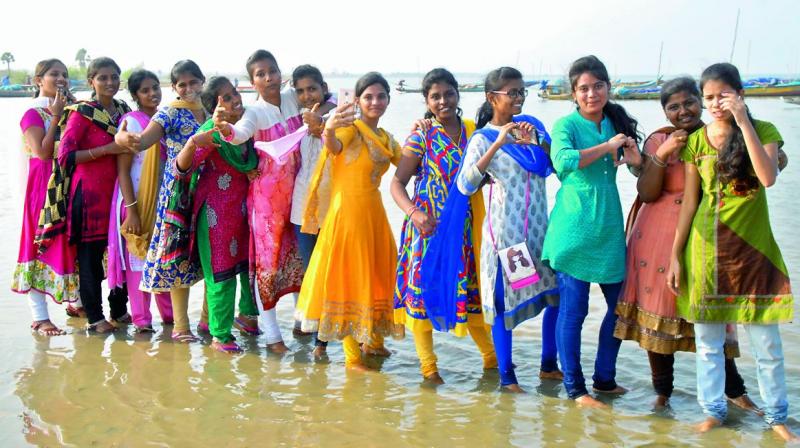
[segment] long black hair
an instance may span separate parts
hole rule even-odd
[[[366,89],[372,85],[377,84],[383,87],[388,97],[390,98],[390,88],[388,83],[386,79],[378,72],[373,71],[367,73],[357,80],[355,87],[355,96],[360,97]]]
[[[509,82],[515,80],[520,80],[523,78],[521,72],[514,68],[510,67],[501,67],[488,73],[484,82],[484,92],[487,94],[501,89]],[[492,118],[494,113],[492,105],[487,98],[478,110],[476,120],[476,129],[482,129]]]
[[[453,74],[449,71],[443,68],[434,68],[425,75],[422,81],[422,95],[427,100],[428,93],[434,84],[444,83],[452,86],[460,98],[459,88],[458,84]],[[429,119],[433,118],[434,114],[428,109],[425,113],[424,118]],[[457,106],[457,114],[460,118],[463,112],[461,108]]]
[[[720,150],[717,160],[716,165],[720,180],[723,184],[734,183],[734,190],[743,192],[758,188],[759,182],[757,178],[751,174],[752,170],[752,165],[741,128],[737,125],[735,120],[731,119],[733,131]],[[709,81],[717,81],[725,83],[738,92],[744,88],[738,69],[734,65],[727,63],[716,63],[706,68],[702,73],[700,83],[700,90]],[[753,118],[748,108],[747,115],[749,120],[753,123]]]
[[[632,138],[638,143],[642,140],[643,136],[638,129],[638,122],[635,118],[631,117],[621,105],[611,102],[609,99],[603,108],[603,114],[608,117],[617,133],[621,133]],[[599,80],[605,82],[608,86],[610,90],[611,85],[609,76],[605,66],[595,55],[588,55],[580,58],[574,61],[569,70],[568,75],[573,93],[581,75],[585,73],[589,73]]]
[[[137,93],[144,81],[148,79],[153,79],[157,84],[161,82],[156,74],[146,69],[137,69],[132,72],[128,78],[127,85],[129,92],[134,102],[139,105]]]
[[[174,85],[178,82],[178,78],[182,75],[189,74],[205,83],[205,78],[199,66],[193,61],[189,59],[177,61],[172,68],[170,74],[171,83]]]

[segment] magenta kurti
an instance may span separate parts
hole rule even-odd
[[[76,253],[74,245],[52,245],[43,254],[38,254],[38,249],[34,243],[34,238],[41,210],[44,204],[47,186],[52,170],[52,158],[44,160],[32,155],[30,149],[25,146],[25,152],[28,159],[28,172],[18,258],[12,281],[11,290],[20,293],[28,293],[31,289],[44,293],[59,303],[63,301],[73,302],[78,300],[78,279],[75,266]],[[35,107],[27,110],[19,124],[23,133],[32,127],[40,127],[46,132],[52,124],[49,111],[43,107]]]

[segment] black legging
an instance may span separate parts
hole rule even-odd
[[[657,394],[667,397],[671,396],[673,390],[674,372],[674,355],[666,355],[648,351],[648,356],[651,368],[653,386]],[[746,393],[746,389],[743,379],[738,371],[734,360],[726,358],[725,363],[725,393],[727,397],[734,399],[740,397]]]

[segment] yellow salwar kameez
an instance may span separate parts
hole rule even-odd
[[[390,134],[382,129],[376,133],[359,119],[354,125],[336,130],[336,136],[342,145],[342,151],[334,156],[326,147],[315,169],[303,223],[303,232],[314,233],[319,229],[318,239],[303,281],[296,309],[296,318],[301,321],[301,329],[308,332],[317,331],[320,340],[345,339],[347,364],[358,362],[357,342],[379,346],[385,336],[391,333],[393,322],[393,298],[397,258],[397,248],[386,214],[379,189],[381,177],[388,169],[390,162],[397,164],[400,157],[400,147]]]

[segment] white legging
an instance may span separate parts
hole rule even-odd
[[[259,312],[258,324],[260,329],[265,335],[267,344],[274,344],[282,341],[282,335],[277,321],[276,306],[269,310],[264,310],[257,283],[255,289],[256,302]]]
[[[44,293],[31,289],[28,294],[33,321],[42,321],[49,320],[47,298]]]

